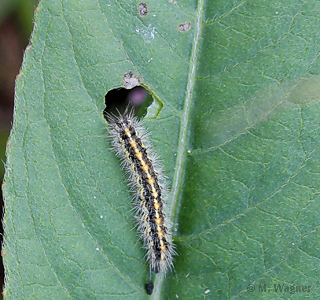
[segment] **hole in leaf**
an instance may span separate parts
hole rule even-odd
[[[120,88],[111,90],[107,93],[105,97],[105,101],[106,107],[105,111],[111,113],[118,115],[117,109],[121,114],[127,109],[125,108],[133,109],[135,115],[139,117],[146,116],[148,108],[154,101],[152,96],[147,89],[141,86],[137,86],[131,89]]]

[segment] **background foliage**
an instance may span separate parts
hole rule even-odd
[[[32,24],[33,15],[37,2],[36,0],[21,0],[17,1],[13,0],[2,0],[0,3],[0,181],[2,182],[4,173],[5,157],[5,149],[10,130],[12,124],[14,87],[15,78],[19,71],[21,65],[23,52],[28,42],[28,39],[31,33],[33,22]],[[4,271],[1,259],[0,268],[0,284],[2,287],[4,280]],[[0,204],[3,210],[2,192],[0,188]],[[1,245],[3,230],[1,225],[0,231],[1,233]],[[2,300],[2,293],[0,297]]]

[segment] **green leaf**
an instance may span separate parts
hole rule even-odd
[[[152,299],[319,299],[320,208],[318,204],[320,180],[319,141],[320,58],[319,1],[280,1],[176,1],[160,0],[147,2],[148,16],[139,16],[137,1],[96,1],[45,0],[41,2],[35,17],[35,30],[16,85],[16,101],[14,126],[7,151],[7,169],[4,190],[6,203],[5,230],[6,299],[149,299],[144,287],[150,276],[141,243],[136,236],[130,202],[131,196],[118,160],[110,149],[106,123],[103,118],[104,96],[109,90],[123,86],[123,76],[131,71],[154,96],[153,112],[144,119],[156,152],[161,154],[171,188],[168,206],[174,225],[174,241],[177,246],[174,271],[156,279]]]

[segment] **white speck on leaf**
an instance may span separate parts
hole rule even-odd
[[[147,28],[143,28],[137,29],[134,31],[141,36],[144,40],[146,43],[150,43],[155,37],[156,29],[150,23]]]
[[[204,293],[206,294],[210,293],[210,290],[208,288]]]

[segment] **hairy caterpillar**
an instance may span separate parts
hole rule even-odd
[[[165,197],[164,178],[162,174],[162,169],[158,162],[158,156],[156,156],[147,140],[148,135],[144,129],[141,122],[131,113],[126,112],[122,115],[117,116],[106,112],[104,115],[109,125],[112,140],[112,144],[117,156],[122,160],[122,164],[128,174],[128,179],[135,193],[135,217],[137,221],[139,231],[144,242],[144,246],[147,250],[146,255],[151,271],[165,273],[167,269],[173,267],[172,259],[175,253],[171,235],[171,223],[165,212]]]

